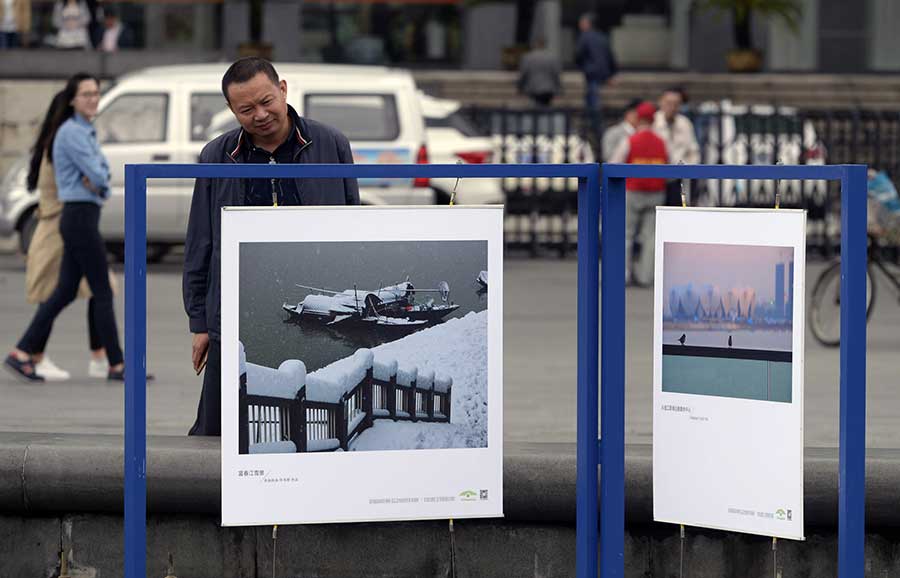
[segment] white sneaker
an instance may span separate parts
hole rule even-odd
[[[101,379],[107,379],[109,368],[108,359],[97,360],[92,357],[89,364],[88,373],[89,377]]]
[[[56,366],[49,357],[45,356],[41,361],[35,365],[35,373],[39,376],[43,377],[46,381],[64,381],[70,379],[70,373]]]

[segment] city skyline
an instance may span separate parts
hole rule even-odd
[[[664,264],[663,281],[667,294],[669,288],[691,285],[698,288],[708,285],[728,291],[733,288],[752,287],[756,292],[758,299],[764,302],[772,302],[775,298],[775,263],[788,263],[793,273],[793,248],[789,247],[695,243],[680,243],[668,242],[664,244]]]

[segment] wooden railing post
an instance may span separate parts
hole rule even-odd
[[[388,411],[391,418],[395,421],[397,421],[396,393],[397,387],[397,377],[396,372],[390,376],[389,384],[386,386],[387,390]]]
[[[446,411],[442,413],[446,415],[448,424],[451,420],[452,395],[452,383],[448,386],[446,395],[444,397],[444,402],[446,405]]]
[[[345,400],[343,394],[338,401],[336,410],[337,430],[337,435],[341,448],[346,451],[348,448],[348,429],[347,414],[345,410]]]
[[[417,419],[417,380],[412,380],[410,387],[409,407],[408,407],[411,420],[416,423]]]
[[[240,375],[239,396],[239,425],[238,432],[239,454],[249,454],[249,418],[247,394],[247,373]]]
[[[305,397],[305,385],[297,393],[296,398],[292,401],[289,412],[290,420],[290,435],[291,439],[295,445],[297,452],[307,452],[306,420]]]
[[[368,428],[373,425],[374,417],[374,397],[373,368],[370,367],[366,373],[363,384],[363,410],[367,416],[364,419],[364,424],[360,431]]]

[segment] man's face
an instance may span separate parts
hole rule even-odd
[[[265,73],[261,72],[247,82],[231,84],[228,88],[228,99],[230,108],[245,131],[253,137],[257,137],[264,140],[281,134],[286,130],[286,126],[289,122],[286,98],[286,83],[283,79],[277,84],[272,82]]]
[[[632,126],[637,126],[638,122],[638,116],[636,108],[631,108],[626,111],[624,115],[624,120]]]
[[[579,30],[583,32],[588,31],[591,27],[591,23],[589,19],[587,18],[580,18],[578,24]]]
[[[660,98],[659,103],[659,107],[667,120],[673,119],[680,109],[682,102],[681,96],[677,92],[667,91]]]

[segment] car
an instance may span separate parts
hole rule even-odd
[[[438,98],[419,92],[426,129],[426,139],[430,162],[438,164],[476,164],[491,163],[497,156],[493,140],[474,125],[462,112],[462,104],[458,101]],[[431,185],[435,191],[438,204],[449,204],[452,192],[456,189],[455,204],[503,204],[504,196],[500,179],[479,178],[462,180],[457,184],[457,179],[449,178],[432,178]]]
[[[94,124],[100,146],[110,163],[112,194],[102,213],[100,229],[115,254],[122,257],[124,237],[124,164],[147,163],[195,163],[203,146],[212,136],[237,125],[219,89],[227,63],[153,67],[122,76],[102,97]],[[350,139],[355,162],[380,164],[428,162],[424,123],[414,79],[408,70],[371,66],[308,64],[276,64],[276,69],[288,85],[288,101],[301,115],[336,127]],[[193,179],[149,180],[147,214],[148,260],[160,260],[172,246],[183,244],[193,189]],[[25,182],[28,160],[24,157],[14,164],[0,185],[0,235],[19,234],[21,248],[26,251],[36,221],[37,191],[28,191]],[[427,179],[359,179],[362,204],[434,204],[434,192]]]

